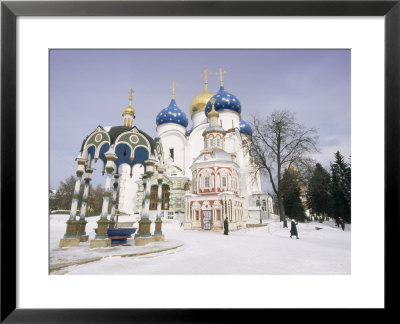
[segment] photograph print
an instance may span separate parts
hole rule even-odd
[[[54,275],[258,275],[351,275],[351,51],[346,49],[126,49],[49,49],[49,147],[50,151],[49,188],[49,274]]]

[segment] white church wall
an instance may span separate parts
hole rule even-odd
[[[136,182],[144,172],[144,167],[140,164],[134,165],[132,172],[132,179],[130,176],[130,169],[129,165],[124,164],[119,168],[122,169],[120,180],[120,186],[118,206],[119,211],[123,213],[132,214],[134,213],[136,206],[136,202],[138,186]]]
[[[162,145],[164,152],[164,157],[168,158],[170,155],[170,150],[173,150],[173,158],[174,164],[183,170],[185,170],[185,146],[187,142],[185,135],[186,128],[180,125],[171,123],[169,124],[162,124],[157,127],[158,136],[160,137]]]
[[[207,122],[207,118],[204,112],[205,111],[201,111],[196,113],[191,116],[193,128],[194,128],[203,123],[205,123]]]
[[[239,114],[238,113],[226,110],[219,110],[219,122],[222,127],[225,131],[234,128],[239,128],[240,118]]]
[[[199,155],[204,146],[204,139],[202,135],[204,131],[208,126],[208,124],[202,124],[193,129],[193,130],[188,139],[189,144],[188,148],[189,152],[188,156],[189,156],[185,167],[186,173],[185,173],[191,180],[191,176],[190,167],[194,161]]]

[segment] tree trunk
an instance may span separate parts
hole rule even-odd
[[[287,226],[287,221],[286,217],[285,210],[283,202],[283,198],[280,192],[278,192],[279,211],[280,217],[280,221],[284,222],[283,223],[283,227],[285,228],[289,226]]]

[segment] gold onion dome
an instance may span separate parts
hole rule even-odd
[[[189,110],[190,115],[193,115],[195,113],[200,112],[205,110],[206,105],[210,99],[213,95],[213,94],[209,92],[208,87],[208,74],[212,74],[206,68],[202,74],[202,77],[204,77],[204,88],[203,92],[196,95],[192,100],[190,105]]]
[[[133,107],[132,106],[132,95],[134,91],[131,89],[129,92],[129,104],[123,111],[123,115],[128,114],[133,116],[135,115],[135,111]]]
[[[123,112],[124,116],[126,114],[135,115],[135,110],[133,109],[134,108],[129,106],[125,108]]]
[[[209,92],[207,87],[206,86],[204,90],[202,93],[198,94],[192,99],[189,110],[190,114],[192,115],[195,113],[200,112],[205,110],[206,105],[210,99],[213,95],[213,94]]]

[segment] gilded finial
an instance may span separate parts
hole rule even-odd
[[[205,68],[203,72],[202,74],[201,72],[201,75],[204,79],[205,88],[204,86],[204,89],[206,93],[208,90],[208,75],[212,73],[206,68]]]
[[[134,90],[132,89],[130,89],[129,94],[129,107],[132,107],[132,96],[134,92]]]
[[[177,83],[176,84],[174,80],[171,87],[172,91],[172,99],[175,99],[175,94]]]
[[[135,111],[132,106],[132,96],[134,91],[135,90],[131,89],[129,91],[129,104],[124,110],[122,115],[132,115],[134,119]],[[124,123],[125,127],[126,126],[125,124],[125,120]]]
[[[214,98],[210,99],[210,101],[212,105],[211,111],[209,112],[208,116],[211,117],[215,116],[218,117],[219,115],[217,111],[216,112],[215,107],[214,105],[216,101],[216,100],[217,99]]]
[[[220,81],[220,86],[223,86],[223,75],[227,73],[227,72],[222,70],[222,68],[221,68],[218,70],[220,71],[215,74],[219,75]]]

